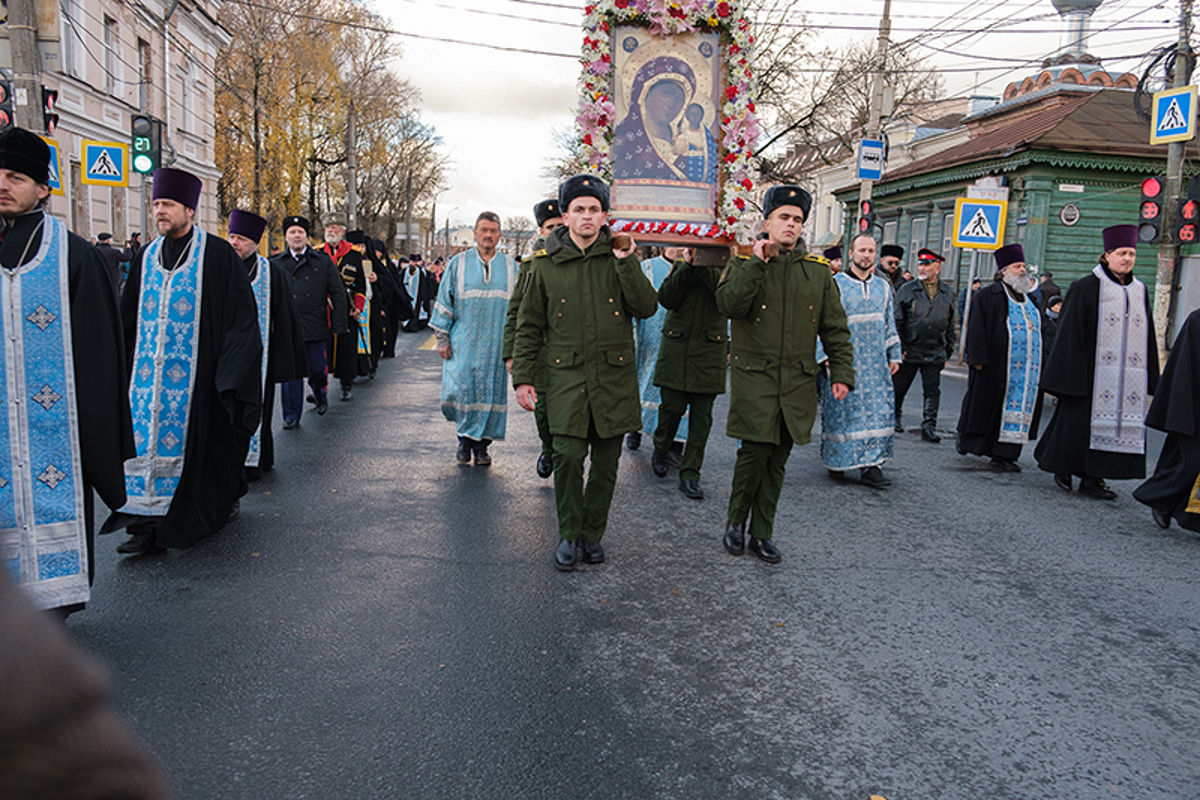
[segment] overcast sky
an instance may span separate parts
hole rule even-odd
[[[573,126],[579,61],[553,55],[507,52],[490,48],[400,36],[403,56],[395,65],[396,72],[422,91],[422,119],[437,129],[452,160],[447,189],[437,201],[438,224],[468,224],[485,208],[506,217],[532,215],[532,206],[555,188],[541,175],[555,148],[552,132]],[[910,50],[944,73],[948,95],[1000,94],[1007,83],[1036,72],[1041,59],[1059,50],[1061,24],[1050,0],[894,0],[891,5],[894,42],[907,42]],[[562,0],[375,0],[373,7],[401,33],[577,57],[582,39],[582,7]],[[1090,52],[1102,58],[1109,71],[1141,73],[1146,51],[1175,39],[1179,1],[1106,0],[1092,18]],[[806,21],[820,29],[820,42],[836,45],[853,39],[875,39],[884,0],[842,0],[837,4],[797,2],[797,6],[832,6],[835,10],[809,10]]]

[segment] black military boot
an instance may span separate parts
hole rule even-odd
[[[939,403],[937,398],[932,398],[926,397],[924,402],[922,428],[922,439],[927,442],[936,443],[941,441],[941,437],[937,435],[936,430]]]

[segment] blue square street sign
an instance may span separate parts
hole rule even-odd
[[[1158,92],[1153,95],[1151,121],[1151,144],[1158,144],[1185,141],[1189,141],[1196,136],[1197,96],[1197,87],[1193,85]]]
[[[958,198],[956,202],[953,227],[953,246],[958,247],[994,250],[1003,246],[1007,207],[1007,201],[980,199]]]
[[[81,178],[82,183],[91,185],[128,186],[128,147],[127,143],[83,140],[81,158],[83,168]]]
[[[52,194],[60,196],[64,196],[62,185],[60,166],[61,163],[59,146],[56,141],[42,137],[47,144],[50,150],[50,164],[48,184],[52,190]]]
[[[879,181],[882,177],[884,154],[884,143],[880,140],[864,139],[860,141],[857,178],[861,180]]]

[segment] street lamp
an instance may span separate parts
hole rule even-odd
[[[445,223],[444,244],[444,249],[443,258],[448,260],[450,257],[450,235],[449,233],[450,217],[459,207],[454,207],[447,214]]]

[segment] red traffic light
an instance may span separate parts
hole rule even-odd
[[[1190,199],[1181,205],[1180,210],[1181,219],[1189,221],[1196,221],[1200,212],[1200,205],[1196,200]]]
[[[1143,180],[1142,185],[1142,195],[1148,197],[1157,197],[1163,190],[1162,184],[1159,178],[1155,177],[1150,177]]]
[[[1148,200],[1141,203],[1141,218],[1149,220],[1159,218],[1161,211],[1161,206],[1156,201]]]
[[[871,230],[871,220],[865,217],[859,219],[859,233],[869,234]]]
[[[860,206],[860,216],[867,217],[871,215],[873,211],[873,201],[869,199],[861,201]]]

